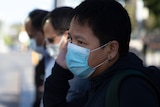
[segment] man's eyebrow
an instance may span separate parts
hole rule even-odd
[[[68,39],[70,37],[76,39],[80,39],[84,40],[86,39],[82,36],[78,34],[77,34],[73,36],[74,35],[69,32],[68,33]]]
[[[78,35],[73,36],[77,39],[85,39],[83,37],[79,35]]]
[[[82,36],[78,35],[74,35],[74,37],[69,31],[68,33],[69,37],[71,37],[77,39],[81,39],[85,40],[86,39]]]

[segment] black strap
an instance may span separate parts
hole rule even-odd
[[[119,93],[119,88],[124,79],[128,78],[132,76],[141,78],[148,82],[155,90],[159,98],[160,98],[160,94],[158,89],[156,85],[148,76],[143,73],[139,71],[133,70],[125,70],[127,71],[120,72],[113,77],[109,84],[109,86],[107,90],[106,97],[105,107],[119,107],[119,95],[118,97]]]

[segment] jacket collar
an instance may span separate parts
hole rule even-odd
[[[92,87],[94,87],[98,86],[106,80],[108,79],[109,80],[116,72],[130,69],[139,70],[141,71],[144,70],[145,66],[144,68],[143,62],[140,58],[133,53],[131,52],[130,51],[127,55],[122,57],[117,60],[117,62],[108,69],[106,69],[103,73],[92,79],[91,80],[90,78]]]

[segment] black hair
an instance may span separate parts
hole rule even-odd
[[[39,9],[34,9],[34,10],[30,12],[28,17],[31,19],[31,22],[33,29],[38,30],[42,30],[42,28],[41,23],[42,25],[43,20],[45,17],[49,12],[45,10]]]
[[[129,16],[127,12],[123,7],[121,4],[114,0],[88,0],[84,1],[78,6],[74,9],[74,17],[81,25],[86,24],[90,27],[95,35],[99,40],[101,45],[102,45],[110,41],[114,40],[118,41],[119,45],[119,52],[120,56],[125,55],[129,50],[129,45],[131,30],[131,24]]]
[[[63,33],[67,30],[69,30],[71,20],[73,16],[73,8],[64,6],[65,7],[58,7],[53,10],[47,15],[43,21],[43,26],[45,22],[48,18],[50,20],[53,27],[56,31],[58,35],[60,35],[65,34]]]

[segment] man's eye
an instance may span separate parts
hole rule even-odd
[[[53,43],[54,42],[54,38],[46,38],[46,42],[49,43]]]
[[[78,41],[79,46],[80,45],[83,45],[85,43],[81,41]]]
[[[54,41],[54,39],[52,38],[48,38],[48,41],[51,43],[55,42]]]

